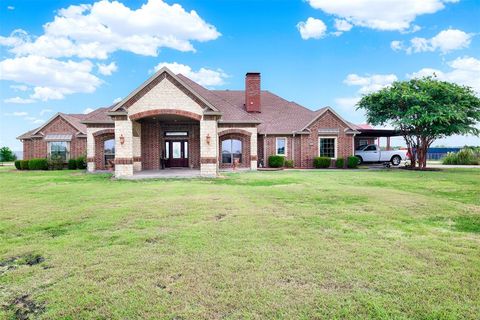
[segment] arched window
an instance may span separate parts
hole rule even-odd
[[[114,160],[115,156],[115,141],[114,139],[104,140],[104,161],[105,165],[106,165],[110,164],[107,162],[110,160]]]
[[[222,163],[228,164],[232,164],[235,159],[237,159],[240,164],[242,161],[242,141],[234,139],[228,139],[222,141]]]

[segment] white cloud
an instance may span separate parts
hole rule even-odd
[[[357,0],[353,1],[351,0],[307,0],[313,8],[322,10],[326,13],[345,20],[353,25],[358,26],[381,30],[396,30],[403,31],[409,29],[416,17],[425,14],[431,14],[443,9],[446,3],[454,3],[460,0]]]
[[[90,61],[75,62],[70,60],[64,61],[31,55],[26,57],[17,57],[0,61],[0,79],[13,81],[27,85],[34,86],[34,93],[31,98],[45,101],[51,99],[62,99],[66,95],[79,92],[84,93],[91,93],[103,82],[91,73],[93,65]]]
[[[67,8],[58,10],[57,14],[52,21],[44,24],[44,34],[33,39],[23,30],[17,30],[8,37],[0,37],[0,44],[10,47],[11,52],[19,56],[32,55],[39,55],[52,58],[71,57],[106,59],[113,52],[120,50],[126,51],[141,55],[157,56],[159,49],[164,47],[182,51],[194,51],[192,40],[201,42],[217,39],[220,35],[215,27],[207,23],[193,10],[188,12],[179,4],[168,4],[161,0],[149,0],[138,9],[132,9],[117,1],[100,0],[91,4],[72,5]]]
[[[87,114],[95,110],[92,108],[86,108],[83,112],[83,114]]]
[[[32,121],[34,124],[41,124],[45,122],[45,120],[41,119],[36,119]]]
[[[221,69],[214,70],[208,69],[202,67],[197,71],[193,71],[190,66],[185,65],[174,62],[172,63],[162,62],[153,68],[156,72],[163,67],[166,67],[176,74],[180,73],[194,81],[203,86],[216,86],[223,85],[228,75],[224,73]]]
[[[337,106],[341,109],[346,110],[344,111],[349,111],[353,110],[355,106],[358,102],[360,99],[360,97],[346,97],[342,98],[336,98],[335,100],[336,106]]]
[[[343,32],[349,31],[352,29],[353,25],[346,20],[340,19],[335,19],[335,27],[338,31]]]
[[[11,98],[4,99],[4,103],[23,104],[28,104],[33,103],[36,101],[33,99],[18,97],[19,96]]]
[[[426,38],[416,37],[410,40],[410,45],[408,46],[404,45],[402,41],[392,41],[391,46],[394,51],[405,50],[408,54],[422,52],[428,52],[439,51],[443,53],[447,53],[454,50],[457,50],[469,47],[473,35],[457,29],[448,29],[440,32],[435,36],[429,39]]]
[[[114,72],[118,70],[118,68],[115,62],[111,62],[110,64],[97,64],[98,70],[100,74],[108,76],[110,75]]]
[[[432,68],[424,68],[416,72],[406,75],[410,78],[418,78],[435,75],[438,79],[472,87],[480,95],[480,60],[472,57],[461,57],[447,63],[452,70],[446,71],[447,72]]]
[[[8,8],[6,9],[10,10],[14,10],[15,8],[15,7],[10,5],[6,7]]]
[[[24,85],[10,85],[10,88],[16,91],[27,91],[29,89],[28,86]]]
[[[315,39],[319,39],[325,36],[327,28],[324,22],[321,20],[310,17],[304,22],[300,22],[297,24],[297,28],[300,33],[302,39],[306,40],[311,38]]]
[[[53,110],[51,109],[43,109],[40,111],[40,115],[43,116],[45,114],[47,114],[53,112]]]
[[[21,117],[28,116],[28,114],[29,113],[25,112],[21,111],[23,112],[17,112],[5,113],[6,116],[12,116]]]
[[[363,94],[367,94],[381,89],[386,87],[398,79],[396,75],[392,74],[376,74],[364,76],[360,76],[356,74],[349,74],[343,82],[350,86],[360,86],[358,93]]]
[[[118,97],[114,99],[113,102],[114,104],[119,102],[123,99],[122,98]]]

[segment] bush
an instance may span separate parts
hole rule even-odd
[[[75,159],[69,159],[67,166],[69,170],[73,170],[77,169],[77,163]]]
[[[314,167],[317,168],[329,168],[331,164],[331,158],[327,157],[316,157],[314,160]]]
[[[86,158],[83,156],[81,156],[76,159],[76,165],[78,169],[82,169],[82,170],[87,168]]]
[[[350,168],[356,168],[358,167],[359,159],[355,156],[349,156],[347,159],[347,167]]]
[[[51,170],[63,170],[64,166],[64,162],[62,157],[60,156],[52,156],[48,161],[48,168]]]
[[[21,160],[16,160],[14,163],[15,166],[17,170],[21,170]]]
[[[443,165],[476,165],[480,164],[480,148],[470,147],[466,147],[455,153],[449,152],[442,160]]]
[[[335,162],[336,169],[337,168],[344,168],[344,164],[345,164],[344,158],[337,158]]]
[[[285,157],[283,156],[278,156],[274,155],[276,156],[269,156],[268,161],[269,167],[276,168],[284,167],[283,166],[285,161]]]
[[[286,168],[292,168],[294,167],[294,163],[293,160],[285,160],[284,165]]]
[[[29,170],[29,160],[20,160],[20,169],[23,170]]]
[[[28,169],[31,170],[47,170],[48,168],[48,163],[47,159],[42,158],[38,158],[36,159],[32,159],[28,160]]]

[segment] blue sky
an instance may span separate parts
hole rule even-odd
[[[0,143],[21,151],[21,143],[14,138],[24,132],[39,126],[56,112],[81,113],[89,109],[109,105],[116,99],[125,97],[148,77],[155,68],[165,64],[210,88],[227,89],[243,89],[245,71],[258,71],[262,73],[262,87],[312,109],[330,105],[349,121],[364,123],[362,112],[356,111],[354,105],[361,95],[383,87],[395,80],[402,80],[435,72],[440,78],[471,86],[480,93],[480,0],[401,0],[379,1],[374,0],[246,1],[235,0],[169,1],[154,0],[132,1],[40,1],[0,0]],[[452,137],[436,143],[451,145],[480,144],[479,137]]]

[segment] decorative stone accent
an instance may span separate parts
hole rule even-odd
[[[142,118],[149,117],[164,115],[177,115],[185,117],[199,121],[203,118],[200,114],[198,114],[188,111],[181,110],[163,109],[152,109],[154,110],[150,110],[137,113],[131,115],[130,118],[132,120],[137,120]]]

